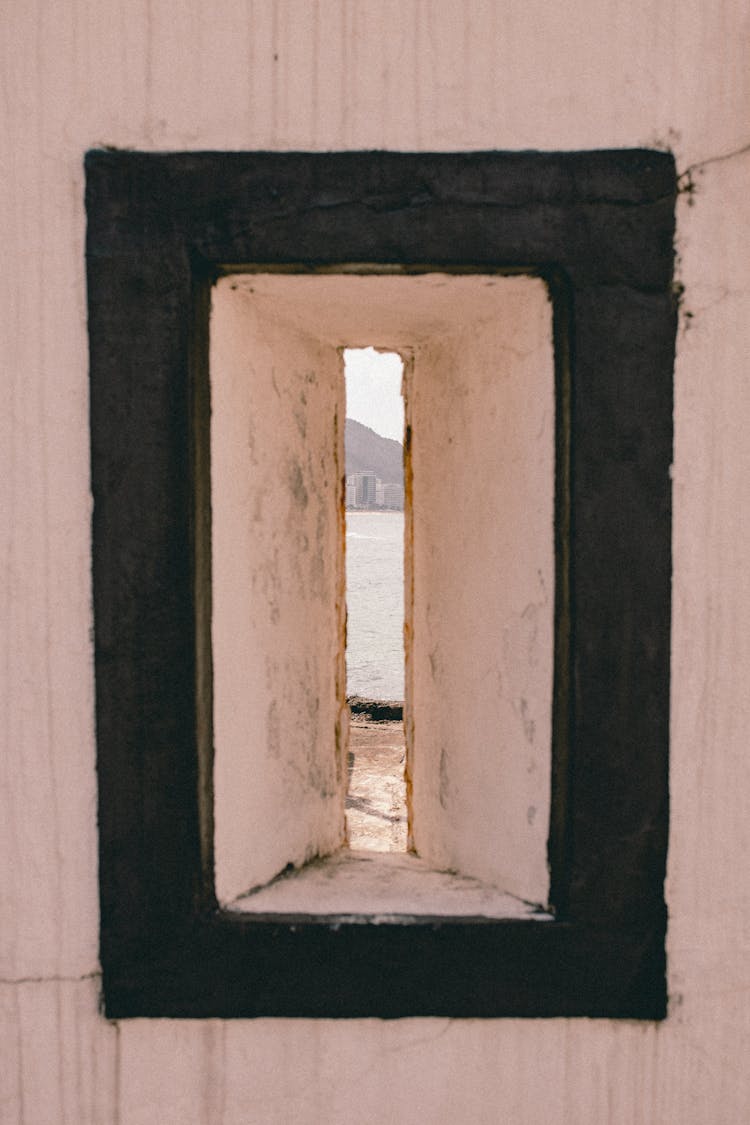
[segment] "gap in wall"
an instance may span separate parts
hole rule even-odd
[[[407,794],[405,777],[404,698],[404,406],[402,396],[403,361],[398,353],[367,348],[346,348],[343,353],[347,402],[345,440],[346,482],[347,696],[351,712],[348,753],[348,788],[346,802],[347,837],[350,849],[383,852],[405,852],[407,848]]]
[[[549,296],[542,279],[498,274],[374,273],[363,271],[309,275],[255,272],[221,277],[212,290],[210,345],[214,864],[217,899],[225,910],[323,915],[541,917],[531,903],[546,903],[553,639],[554,370]],[[406,733],[408,851],[384,852],[345,847],[349,710],[346,700],[345,472],[343,350],[371,342],[403,357],[406,413],[405,654],[404,726]]]

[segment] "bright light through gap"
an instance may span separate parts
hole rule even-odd
[[[403,722],[404,672],[403,624],[404,618],[404,519],[402,359],[398,354],[367,349],[347,349],[344,353],[347,404],[346,451],[347,694],[352,712],[349,748],[349,788],[347,796],[347,826],[350,848],[376,851],[406,851],[407,825]]]

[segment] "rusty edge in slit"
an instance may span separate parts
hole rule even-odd
[[[335,731],[336,781],[341,798],[340,814],[342,827],[340,846],[348,845],[348,827],[346,817],[346,800],[348,792],[348,780],[347,759],[350,737],[350,714],[346,696],[347,603],[346,598],[346,519],[345,510],[346,488],[345,461],[345,427],[340,424],[341,411],[338,404],[334,417],[334,445],[337,482],[337,520],[340,549],[338,553],[336,583],[336,608],[339,643],[336,656],[335,681],[337,704],[337,715]],[[344,362],[343,349],[338,349],[342,371]]]
[[[404,776],[406,793],[407,819],[407,852],[415,852],[413,830],[413,779],[414,745],[413,680],[414,668],[413,651],[414,595],[413,486],[412,443],[412,424],[414,356],[409,350],[399,353],[402,360],[402,394],[404,401],[404,442],[403,446],[404,468],[404,648],[405,669],[403,723],[405,746]]]

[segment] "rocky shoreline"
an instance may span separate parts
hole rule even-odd
[[[352,715],[368,719],[372,722],[390,722],[403,720],[403,701],[377,700],[354,695],[346,698]]]

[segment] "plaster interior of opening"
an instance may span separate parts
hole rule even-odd
[[[328,273],[322,274],[246,273],[222,278],[213,289],[211,327],[215,870],[217,897],[225,907],[261,911],[373,914],[454,913],[527,916],[526,903],[547,902],[554,585],[554,379],[551,309],[545,284],[537,277],[488,275]],[[411,432],[405,551],[406,733],[411,854],[396,856],[351,852],[345,846],[348,716],[345,700],[344,451],[345,390],[341,349],[373,344],[404,356],[406,423]]]

